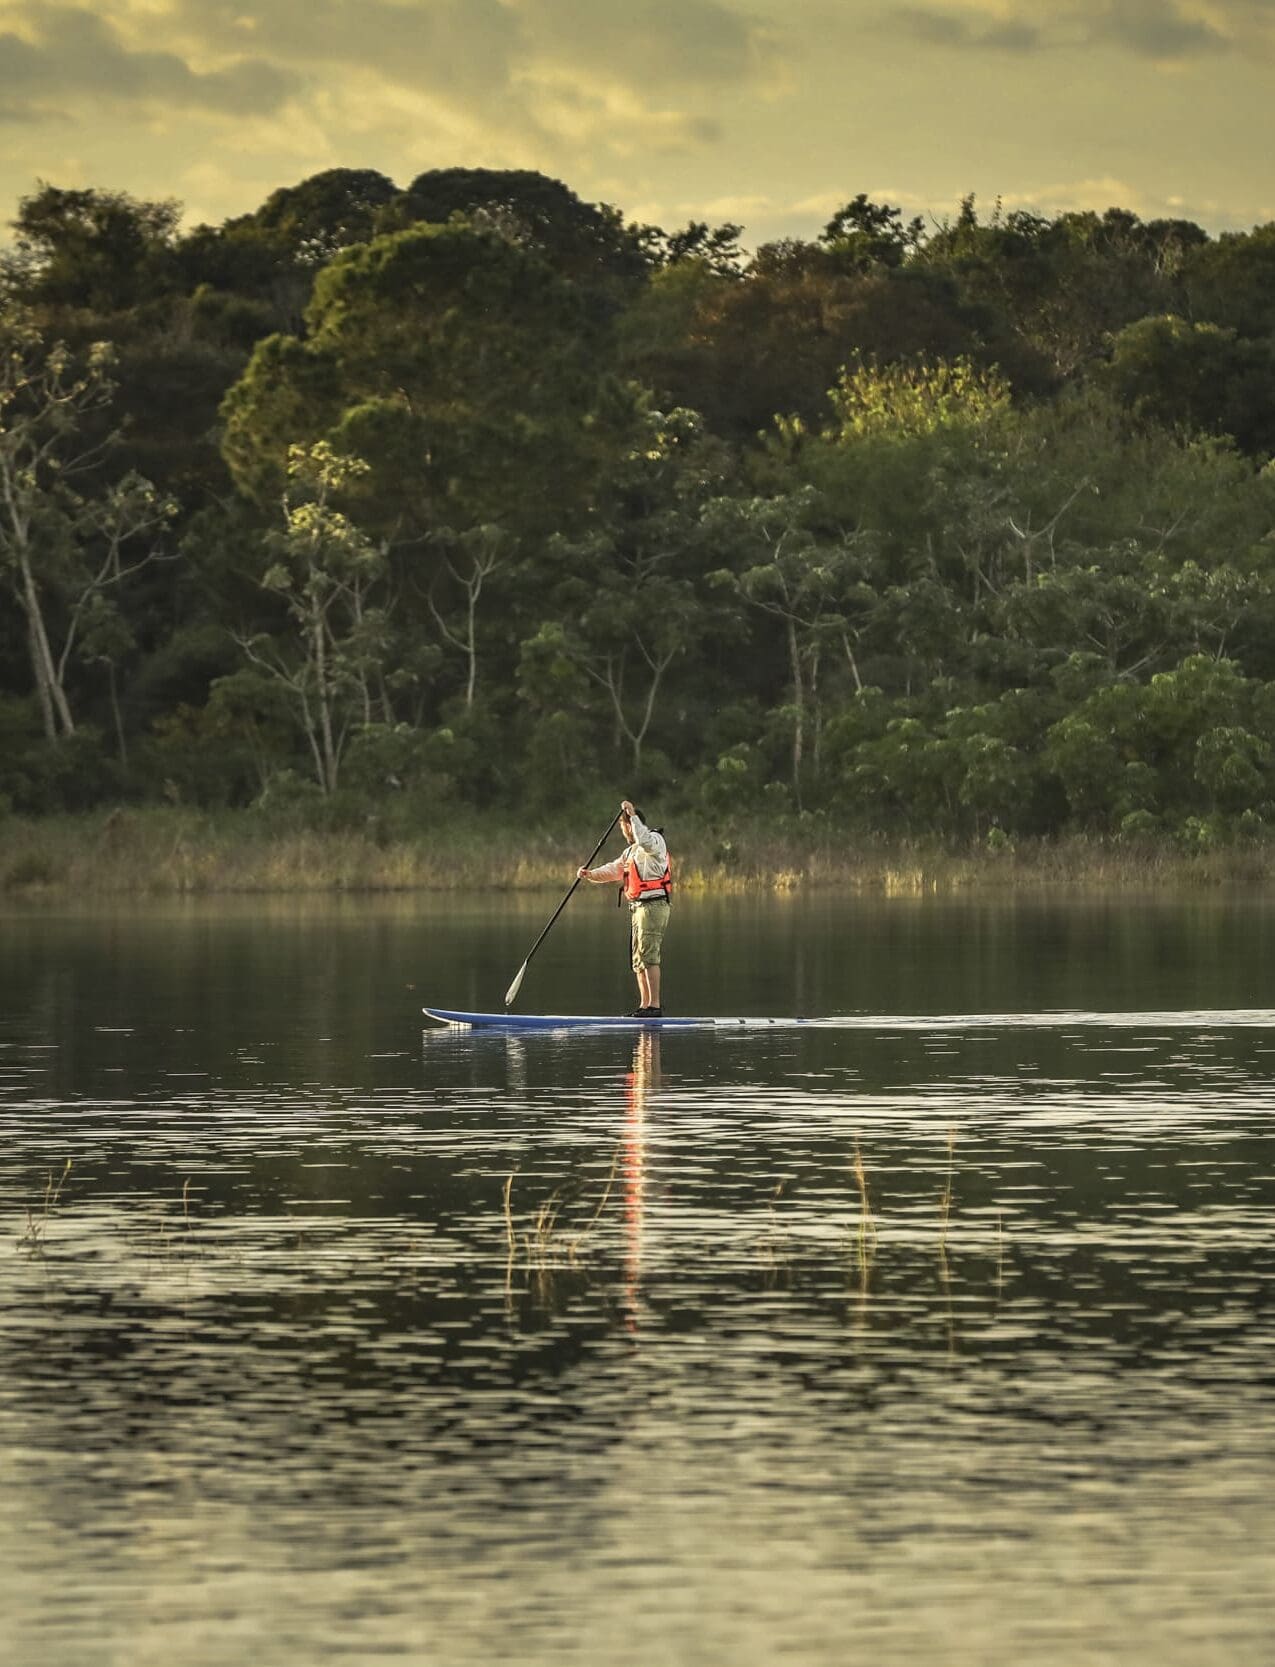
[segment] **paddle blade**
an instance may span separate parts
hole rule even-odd
[[[527,964],[525,960],[508,989],[504,998],[506,1009],[511,1005],[518,993],[527,969]]]

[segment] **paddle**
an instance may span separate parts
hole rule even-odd
[[[506,1009],[510,1006],[517,995],[531,959],[565,907],[580,882],[578,875],[532,946],[506,993],[504,999]],[[623,812],[618,812],[582,867],[589,868],[618,823]]]

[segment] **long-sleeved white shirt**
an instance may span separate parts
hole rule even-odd
[[[668,853],[665,840],[658,831],[648,828],[635,813],[630,819],[634,840],[616,859],[591,871],[595,878],[622,883],[626,861],[633,861],[640,877],[645,880],[659,880],[668,866]]]

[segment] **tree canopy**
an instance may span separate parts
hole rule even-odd
[[[615,781],[722,818],[756,805],[853,829],[1001,839],[1073,829],[1194,842],[1253,836],[1275,817],[1268,767],[1275,754],[1275,226],[1215,238],[1186,221],[1144,221],[1122,209],[1048,217],[965,203],[938,227],[854,193],[817,234],[744,251],[738,225],[646,226],[528,170],[432,169],[403,186],[372,170],[336,168],[276,191],[254,212],[186,230],[177,204],[46,183],[18,205],[0,273],[0,575],[14,605],[0,616],[0,805],[28,811],[159,796],[209,805],[296,802],[297,814],[425,820],[455,805],[537,809]]]

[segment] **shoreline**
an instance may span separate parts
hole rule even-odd
[[[406,838],[388,837],[376,827],[335,831],[270,826],[252,811],[209,813],[164,808],[118,809],[79,816],[0,820],[0,894],[15,898],[490,891],[526,893],[568,886],[589,837],[551,826],[518,835],[505,815],[453,821]],[[1275,889],[1275,843],[1246,842],[1187,852],[1167,841],[1129,843],[1083,836],[956,849],[935,843],[846,834],[824,826],[747,824],[734,829],[730,840],[687,819],[674,846],[675,882],[683,891],[802,893],[836,889],[886,897],[1029,890],[1198,890],[1239,885]]]

